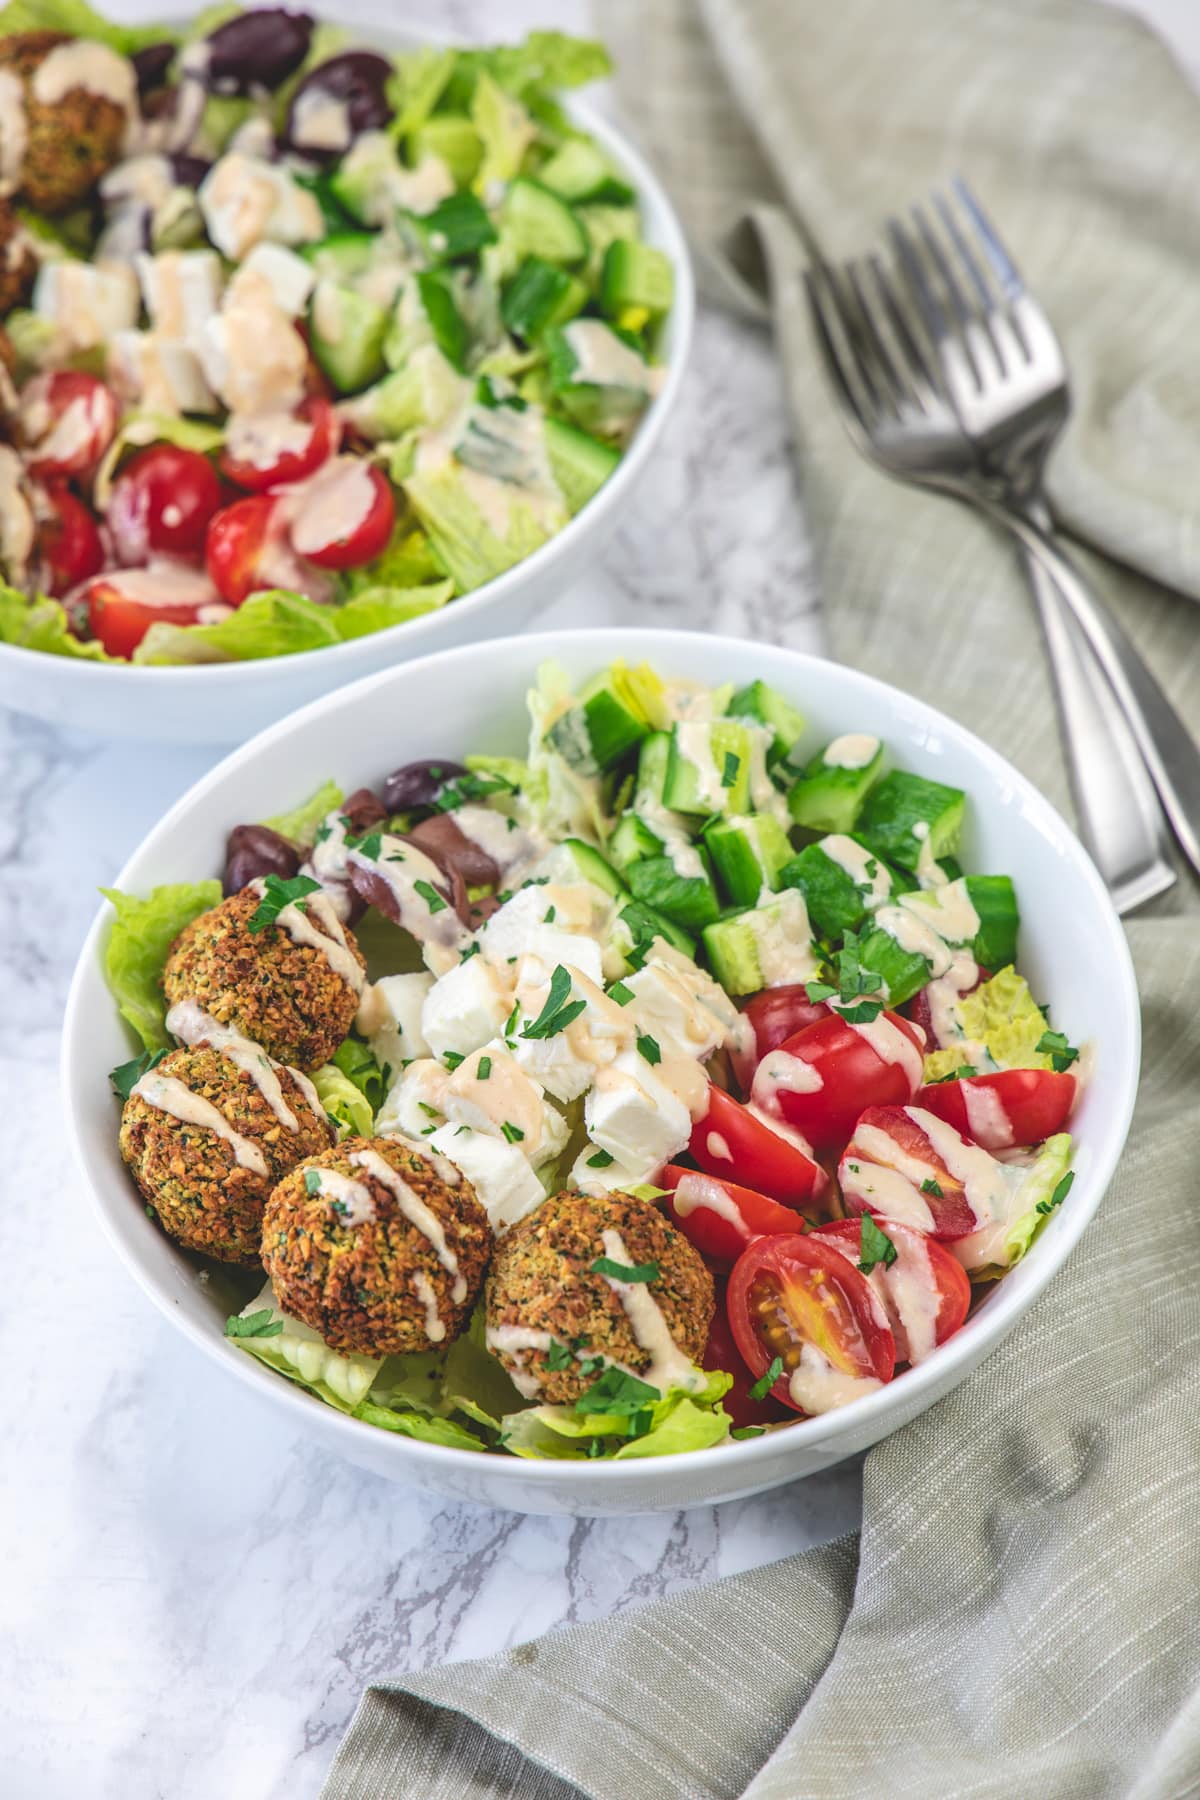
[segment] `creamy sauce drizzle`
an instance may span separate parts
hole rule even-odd
[[[374,1149],[363,1149],[351,1153],[349,1160],[365,1170],[394,1196],[403,1215],[431,1244],[440,1264],[452,1278],[452,1298],[455,1304],[461,1304],[466,1298],[467,1288],[465,1279],[460,1273],[457,1257],[447,1242],[444,1227],[436,1215],[405,1181]]]
[[[169,1031],[187,1045],[207,1044],[249,1076],[279,1122],[295,1134],[299,1129],[299,1121],[285,1100],[280,1075],[287,1067],[274,1061],[263,1048],[229,1026],[220,1024],[193,999],[176,1002],[167,1014],[166,1023]],[[306,1101],[318,1118],[325,1116],[316,1091],[306,1074],[288,1067],[287,1072],[300,1088]]]
[[[343,927],[326,895],[320,891],[305,895],[302,903],[290,902],[279,911],[275,923],[297,944],[317,949],[325,957],[333,971],[342,978],[356,995],[361,994],[365,984],[364,971],[348,945]],[[265,881],[260,878],[249,884],[260,896],[265,892]]]
[[[649,1290],[651,1283],[626,1283],[608,1275],[604,1278],[620,1302],[639,1348],[650,1356],[650,1364],[640,1378],[663,1394],[673,1387],[695,1391],[704,1385],[704,1378],[674,1341],[660,1307]],[[629,1266],[632,1261],[619,1231],[609,1226],[600,1233],[605,1254],[615,1262]]]
[[[739,1208],[718,1181],[700,1174],[689,1173],[680,1179],[674,1191],[674,1209],[679,1217],[686,1218],[698,1209],[710,1210],[731,1225],[746,1242],[750,1241],[751,1234]]]
[[[880,739],[867,734],[845,734],[834,739],[823,752],[822,761],[826,766],[857,770],[869,765],[880,750]]]
[[[131,1091],[153,1108],[164,1111],[183,1122],[206,1129],[231,1146],[238,1165],[266,1178],[269,1172],[267,1161],[260,1146],[236,1131],[210,1101],[189,1089],[181,1080],[152,1070],[143,1075]]]

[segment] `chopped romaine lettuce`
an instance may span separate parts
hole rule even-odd
[[[0,641],[30,650],[96,661],[113,661],[98,643],[81,640],[71,632],[65,610],[58,601],[41,595],[30,597],[13,588],[0,584]]]
[[[470,116],[484,148],[483,160],[476,174],[473,185],[476,192],[487,199],[495,183],[508,183],[520,172],[525,154],[537,136],[537,128],[524,107],[485,70],[479,76],[471,99]]]
[[[1022,1209],[1010,1226],[1004,1241],[1002,1259],[997,1259],[997,1268],[1006,1269],[1022,1258],[1055,1209],[1055,1193],[1069,1168],[1073,1148],[1071,1134],[1060,1133],[1046,1140],[1017,1190],[1017,1202]]]
[[[381,1107],[386,1096],[392,1071],[383,1070],[371,1048],[359,1039],[349,1035],[339,1046],[332,1060],[334,1065],[355,1087],[365,1098],[373,1114]]]
[[[1052,1056],[1036,1048],[1048,1028],[1048,1018],[1033,999],[1027,983],[1011,966],[1000,971],[958,1002],[966,1036],[963,1043],[929,1053],[925,1059],[925,1081],[936,1081],[975,1061],[973,1046],[983,1043],[997,1068],[1053,1068]]]
[[[309,848],[315,841],[316,833],[326,816],[341,805],[344,798],[343,790],[333,780],[327,780],[305,801],[291,810],[263,820],[262,824],[300,847]]]
[[[212,422],[144,411],[131,413],[126,417],[98,468],[94,483],[93,496],[97,510],[104,512],[111,497],[112,484],[119,465],[127,451],[162,442],[208,454],[218,450],[224,442],[224,428]]]
[[[451,1418],[408,1411],[398,1411],[368,1400],[360,1404],[355,1410],[356,1417],[371,1425],[416,1439],[456,1449],[483,1452],[489,1447],[477,1436]]]
[[[439,609],[454,596],[454,584],[447,579],[417,587],[397,588],[381,585],[364,589],[335,611],[335,621],[341,642],[373,634]]]
[[[470,591],[519,563],[541,546],[568,518],[563,506],[560,519],[542,522],[522,498],[520,488],[512,488],[504,519],[493,521],[485,516],[456,465],[449,463],[412,473],[404,483],[408,500],[427,533],[433,549],[460,592]]]
[[[327,1115],[335,1122],[342,1137],[350,1135],[372,1136],[374,1121],[374,1112],[363,1092],[335,1063],[326,1063],[316,1070],[311,1078]]]
[[[245,1319],[265,1310],[271,1314],[270,1325],[281,1324],[282,1331],[230,1337],[231,1342],[342,1412],[355,1413],[365,1401],[383,1360],[334,1352],[309,1327],[281,1312],[270,1280],[260,1293],[244,1307],[240,1316]]]
[[[121,1013],[148,1051],[170,1048],[172,1041],[166,1027],[161,974],[173,942],[191,920],[221,902],[221,882],[211,880],[194,883],[159,885],[143,898],[104,888],[100,890],[113,907],[116,914],[105,951],[105,977]]]
[[[503,1445],[517,1456],[533,1459],[630,1459],[704,1449],[728,1440],[732,1420],[719,1402],[732,1385],[732,1376],[720,1371],[705,1371],[705,1386],[696,1393],[674,1387],[641,1413],[580,1413],[575,1406],[542,1405],[508,1415],[502,1419]]]

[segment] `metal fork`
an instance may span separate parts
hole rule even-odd
[[[823,263],[810,270],[806,280],[818,337],[849,431],[860,448],[892,476],[935,489],[976,506],[1017,537],[1033,557],[1049,560],[1057,582],[1060,564],[1069,580],[1077,580],[1038,527],[1012,513],[980,471],[979,457],[913,331],[879,256],[838,271]],[[1162,854],[1159,812],[1136,744],[1107,685],[1071,633],[1057,588],[1043,576],[1035,587],[1046,630],[1083,834],[1120,910],[1127,911],[1168,887],[1175,879]]]

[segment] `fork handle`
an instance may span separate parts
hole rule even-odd
[[[1121,708],[1177,840],[1193,869],[1200,875],[1200,748],[1129,637],[1046,530],[1029,518],[989,502],[988,510],[1015,535],[1032,559],[1036,561],[1060,593]]]
[[[1082,838],[1109,889],[1119,914],[1129,912],[1172,885],[1175,877],[1165,857],[1161,810],[1129,725],[1052,577],[1033,553],[1021,543],[1019,551],[1036,603],[1056,690],[1063,742]]]

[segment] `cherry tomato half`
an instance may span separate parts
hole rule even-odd
[[[775,1110],[818,1150],[841,1148],[848,1140],[864,1107],[910,1101],[920,1085],[923,1072],[922,1038],[912,1024],[891,1011],[881,1012],[870,1022],[855,1027],[834,1010],[786,1041],[755,1073],[754,1100]],[[807,1069],[788,1069],[788,1059],[807,1065]]]
[[[159,555],[194,558],[203,554],[208,524],[221,505],[221,485],[215,469],[203,454],[162,442],[139,451],[122,469],[114,482],[107,515],[117,555],[124,566],[140,565]]]
[[[42,565],[42,586],[51,596],[60,597],[101,570],[105,561],[105,551],[97,522],[85,504],[61,480],[47,484],[38,497],[37,509],[39,524],[38,544]]]
[[[271,585],[266,566],[275,538],[277,501],[269,495],[246,497],[217,512],[210,521],[205,540],[205,563],[209,576],[223,599],[233,606],[239,606],[251,592]]]
[[[241,488],[257,492],[305,480],[335,453],[341,441],[341,423],[329,400],[315,395],[305,400],[290,419],[284,416],[232,422],[220,461],[224,474]]]
[[[701,1366],[708,1370],[722,1370],[733,1377],[733,1385],[720,1402],[733,1421],[735,1427],[762,1426],[783,1422],[793,1416],[791,1409],[781,1405],[770,1392],[761,1400],[752,1398],[749,1391],[755,1380],[736,1345],[728,1319],[725,1282],[718,1281],[714,1314]]]
[[[897,1253],[891,1266],[879,1261],[866,1277],[883,1305],[895,1341],[897,1360],[915,1366],[963,1325],[971,1303],[971,1283],[961,1265],[934,1239],[886,1217],[877,1222]],[[861,1258],[862,1219],[845,1219],[819,1226],[814,1234],[831,1242],[856,1266]]]
[[[23,389],[20,400],[19,429],[30,474],[39,478],[84,478],[94,470],[115,437],[120,409],[115,394],[97,377],[77,371],[58,371],[34,377]]]
[[[219,595],[200,572],[176,564],[158,568],[119,570],[95,577],[70,597],[67,606],[76,635],[99,642],[109,655],[129,659],[153,623],[163,621],[186,626],[225,615],[229,609],[220,605]]]
[[[917,1093],[916,1104],[954,1126],[960,1132],[988,1150],[1035,1145],[1063,1128],[1075,1102],[1077,1083],[1070,1073],[1045,1070],[1012,1069],[926,1085]]]
[[[954,1129],[914,1107],[880,1106],[865,1109],[839,1162],[838,1177],[846,1212],[857,1216],[865,1211],[900,1220],[940,1240],[951,1241],[972,1234],[986,1222],[987,1214],[976,1206],[960,1175],[952,1173],[922,1122],[926,1118],[940,1135],[948,1134],[955,1147],[988,1164],[993,1161],[986,1152],[965,1143]],[[953,1160],[962,1167],[961,1155]]]
[[[673,1222],[705,1256],[727,1265],[735,1261],[749,1243],[761,1235],[802,1233],[806,1222],[801,1214],[762,1194],[723,1178],[669,1164],[656,1176],[656,1184],[670,1192],[669,1211]]]
[[[813,1235],[762,1237],[746,1249],[729,1276],[728,1315],[734,1339],[747,1365],[756,1376],[763,1375],[777,1356],[784,1366],[770,1393],[791,1409],[815,1415],[846,1403],[892,1378],[895,1366],[895,1343],[883,1309],[866,1279],[835,1245]]]
[[[803,1205],[820,1194],[828,1182],[825,1173],[781,1120],[777,1127],[716,1086],[710,1084],[707,1112],[694,1126],[688,1149],[703,1170],[721,1179],[737,1174],[748,1188],[788,1205]]]
[[[735,1075],[744,1093],[749,1093],[755,1068],[764,1056],[781,1045],[789,1038],[827,1014],[827,1004],[810,1002],[803,983],[766,989],[753,996],[743,1008],[743,1016],[750,1028],[745,1046],[738,1046],[731,1051],[731,1060]]]
[[[331,458],[304,487],[302,503],[291,523],[291,543],[296,553],[322,568],[341,570],[369,563],[383,551],[391,536],[395,519],[395,505],[391,487],[381,471],[360,457],[340,456]]]

